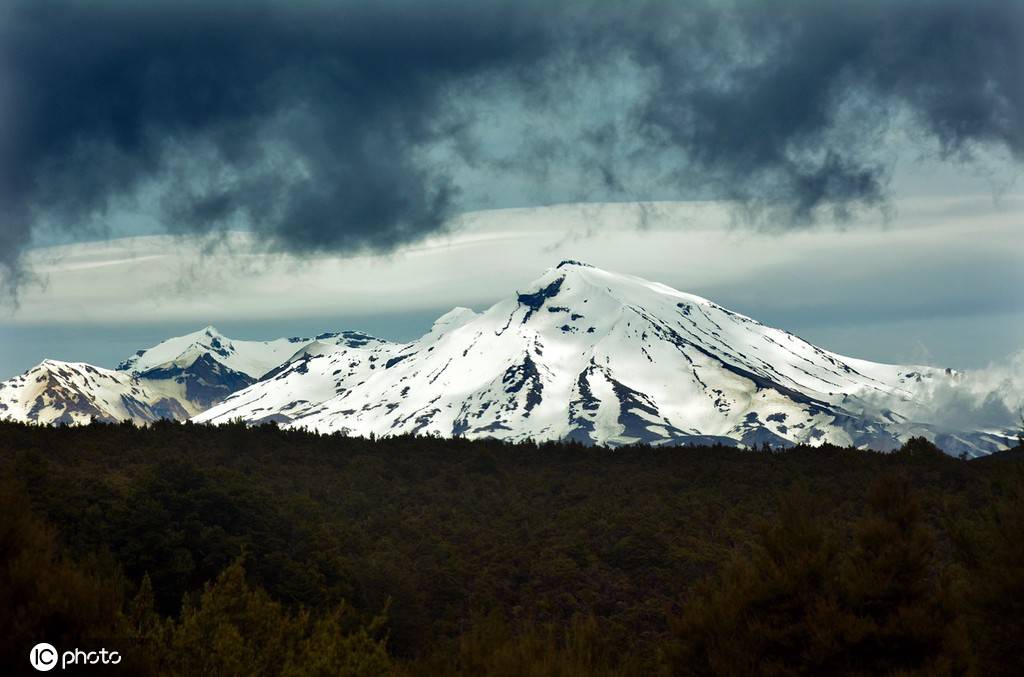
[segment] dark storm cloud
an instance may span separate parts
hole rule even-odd
[[[637,45],[637,57],[657,73],[657,92],[640,109],[640,126],[651,140],[661,139],[721,185],[720,195],[759,202],[783,201],[797,220],[810,218],[813,209],[827,203],[842,217],[849,206],[878,204],[884,197],[889,167],[872,154],[891,117],[906,110],[922,135],[938,141],[942,155],[964,157],[979,144],[993,144],[1009,150],[1017,161],[1024,159],[1024,83],[1019,70],[1024,60],[1024,4],[1019,2],[883,1],[785,2],[741,3],[729,9],[708,10],[693,23],[691,48],[677,48],[681,40],[671,26]]]
[[[534,25],[522,31],[519,11],[507,6],[490,11],[438,3],[344,5],[243,2],[174,3],[32,2],[10,4],[4,12],[0,66],[8,95],[2,134],[4,263],[9,266],[30,237],[30,229],[45,216],[69,229],[154,180],[171,185],[159,198],[160,215],[177,228],[205,231],[241,219],[280,245],[297,250],[388,248],[439,226],[451,207],[452,188],[444,173],[414,162],[415,150],[444,130],[443,89],[455,80],[509,63],[526,64],[548,43]]]
[[[1024,155],[1020,66],[1024,28],[1021,2],[670,2],[592,3],[488,2],[59,2],[15,0],[0,10],[0,272],[8,283],[17,282],[19,256],[42,223],[74,231],[92,226],[120,202],[135,198],[169,229],[204,233],[239,225],[251,227],[272,247],[296,252],[385,250],[436,231],[461,203],[456,174],[485,166],[523,175],[566,167],[593,179],[592,199],[703,195],[781,209],[787,222],[809,221],[823,207],[838,214],[885,201],[888,171],[879,138],[893,114],[909,112],[923,142],[938,142],[942,154],[959,158],[979,145],[1001,147],[1019,161]],[[478,104],[508,91],[546,123],[520,144],[490,137]],[[620,101],[621,114],[614,123],[602,122],[578,83],[612,91],[629,83],[600,80],[625,71],[643,85]],[[455,153],[439,160],[430,150],[447,143]],[[637,179],[656,174],[656,186]]]

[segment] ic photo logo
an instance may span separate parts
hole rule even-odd
[[[121,655],[115,651],[109,651],[104,648],[97,651],[86,651],[79,649],[67,650],[61,653],[52,645],[44,642],[34,646],[30,652],[29,657],[31,665],[38,671],[49,671],[56,667],[59,663],[62,670],[71,665],[115,665],[121,662]]]
[[[48,671],[55,667],[59,658],[57,650],[53,645],[46,643],[39,643],[33,647],[30,653],[30,661],[33,667],[39,671]]]

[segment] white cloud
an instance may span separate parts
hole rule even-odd
[[[795,328],[845,324],[867,326],[873,322],[1024,311],[1024,240],[1021,236],[1024,195],[1003,195],[997,203],[989,196],[908,200],[897,203],[897,218],[890,223],[860,223],[795,231],[754,230],[736,226],[731,210],[717,203],[589,204],[467,213],[452,224],[449,233],[384,256],[313,256],[302,258],[259,251],[245,233],[235,233],[221,241],[145,236],[32,250],[28,262],[46,285],[25,289],[19,308],[0,320],[9,325],[191,322],[196,324],[310,317],[337,317],[334,328],[346,326],[346,316],[433,310],[461,305],[482,308],[522,287],[563,258],[581,259],[606,268],[643,276],[710,298],[765,321]],[[827,345],[835,349],[850,352],[846,345]]]
[[[986,367],[957,373],[953,379],[924,379],[916,385],[913,401],[888,398],[876,394],[865,397],[873,407],[892,409],[916,423],[928,424],[944,430],[983,430],[998,432],[1019,428],[1024,407],[1024,350],[1002,362],[992,363]]]

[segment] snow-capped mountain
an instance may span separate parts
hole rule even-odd
[[[185,420],[194,412],[186,409],[175,395],[166,391],[157,384],[148,383],[130,374],[92,366],[88,364],[46,360],[25,373],[0,384],[0,418],[44,424],[75,424],[93,421],[114,422],[130,419],[140,422],[148,422],[165,418]]]
[[[236,418],[359,435],[428,434],[520,440],[572,439],[610,445],[643,442],[655,444],[711,442],[748,445],[828,442],[887,449],[918,433],[939,439],[950,453],[985,453],[1008,445],[998,434],[959,430],[956,436],[913,422],[894,408],[873,403],[913,403],[922,384],[935,379],[956,380],[955,371],[880,364],[839,356],[704,299],[635,277],[608,272],[574,261],[564,261],[519,292],[479,314],[460,307],[441,317],[424,337],[404,345],[377,342],[355,345],[319,341],[312,343],[254,383],[194,418],[200,422],[220,423]]]
[[[382,343],[379,339],[357,332],[328,333],[312,338],[285,338],[269,341],[243,341],[227,338],[211,326],[196,332],[168,339],[149,349],[139,351],[112,370],[86,364],[46,360],[23,374],[0,384],[0,419],[47,424],[68,424],[87,423],[92,420],[112,422],[128,419],[144,423],[164,418],[185,420],[199,413],[233,393],[254,383],[268,372],[311,346],[358,346]]]
[[[83,364],[48,361],[0,385],[0,418],[42,423],[193,418],[197,422],[221,423],[236,419],[357,435],[430,434],[514,440],[570,439],[612,446],[637,442],[654,444],[717,443],[748,446],[833,443],[890,450],[916,434],[929,437],[950,453],[984,454],[1012,445],[1010,432],[944,429],[927,416],[928,394],[937,387],[956,388],[961,375],[951,370],[879,364],[838,355],[701,298],[640,278],[609,272],[574,261],[564,261],[518,292],[481,313],[458,307],[438,319],[426,335],[410,343],[392,343],[353,331],[267,341],[235,341],[208,327],[137,352],[114,371]]]
[[[346,332],[322,334],[314,338],[284,338],[268,341],[247,341],[230,339],[210,325],[199,331],[165,340],[152,348],[140,351],[118,365],[117,369],[131,374],[148,382],[157,381],[177,384],[178,396],[195,406],[198,411],[205,409],[236,391],[250,385],[312,343],[325,342],[332,345],[362,344],[379,340],[358,332]]]
[[[270,341],[245,341],[228,339],[211,325],[184,336],[170,338],[149,349],[141,350],[118,365],[118,370],[141,374],[157,369],[165,369],[171,367],[188,367],[197,359],[215,361],[225,368],[255,380],[287,359],[304,345],[315,339],[305,338],[283,338]]]

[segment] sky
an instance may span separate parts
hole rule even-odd
[[[1020,177],[1024,152],[1024,3],[1013,0],[706,2],[263,2],[94,2],[11,0],[0,8],[0,379],[50,357],[113,365],[136,350],[211,323],[235,338],[263,338],[356,328],[400,341],[416,337],[452,305],[481,309],[525,286],[562,258],[576,258],[696,293],[840,353],[882,361],[976,368],[1011,359],[1024,348],[1024,191]]]

